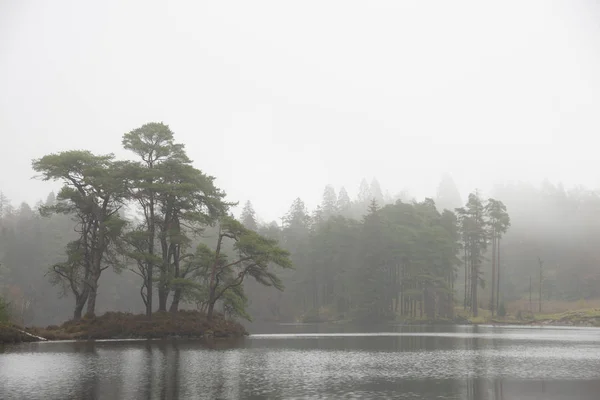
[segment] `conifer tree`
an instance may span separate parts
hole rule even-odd
[[[258,231],[258,225],[256,219],[255,211],[251,202],[248,200],[245,204],[241,216],[241,221],[243,225],[247,228],[251,230]]]
[[[338,193],[337,204],[337,209],[340,214],[341,215],[345,217],[350,217],[351,209],[351,201],[349,196],[345,188],[343,186]]]
[[[335,190],[332,185],[327,185],[324,190],[322,201],[320,207],[322,213],[323,219],[327,220],[331,217],[338,214],[337,196],[336,195]]]
[[[77,224],[78,238],[66,247],[67,261],[55,264],[52,268],[53,278],[56,283],[64,282],[75,296],[76,302],[73,318],[80,319],[83,308],[87,301],[86,315],[95,316],[98,282],[102,272],[110,266],[119,266],[113,248],[120,238],[125,222],[119,217],[118,212],[126,198],[126,192],[122,164],[114,162],[114,155],[95,155],[87,151],[67,151],[61,153],[47,155],[32,162],[33,169],[41,174],[41,179],[62,182],[63,186],[57,197],[58,202],[50,206],[43,206],[41,210],[44,215],[56,213],[71,215]]]

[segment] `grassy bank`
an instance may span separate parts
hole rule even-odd
[[[532,325],[537,326],[547,325],[552,326],[567,326],[600,327],[600,305],[596,307],[581,308],[577,306],[596,306],[595,302],[589,301],[585,303],[579,302],[556,302],[545,305],[548,312],[542,313],[535,313],[522,309],[522,305],[517,302],[509,305],[510,313],[502,317],[492,316],[489,310],[479,308],[477,317],[473,317],[461,307],[455,307],[455,318],[438,318],[431,320],[425,316],[411,318],[397,315],[394,321],[401,324],[412,325],[434,325],[451,324],[457,325],[472,324]],[[326,309],[321,309],[319,313],[312,311],[299,318],[298,322],[311,323],[327,323],[350,322],[360,323],[360,320],[351,315],[337,315]]]
[[[147,339],[175,337],[195,338],[210,337],[220,338],[244,336],[248,334],[244,327],[237,322],[225,319],[220,315],[215,315],[212,321],[208,321],[204,314],[194,311],[180,311],[176,313],[154,313],[152,320],[148,320],[145,315],[138,315],[126,313],[112,312],[93,318],[83,318],[77,321],[68,321],[59,326],[51,326],[44,328],[33,327],[23,329],[34,335],[50,340],[82,340],[105,339],[132,339],[136,338]],[[16,336],[14,330],[0,330],[0,342],[12,343],[22,341],[31,341],[35,339],[25,335]]]
[[[538,325],[561,326],[567,326],[600,327],[600,309],[585,309],[581,310],[575,310],[558,313],[536,314],[527,314],[521,318],[511,317],[489,319],[491,323],[500,323],[519,325]]]
[[[466,319],[471,324],[503,324],[507,325],[562,326],[575,326],[600,327],[600,308],[577,308],[578,305],[582,305],[581,302],[573,303],[560,302],[556,308],[547,307],[548,311],[541,313],[533,313],[527,310],[521,309],[519,305],[514,304],[509,308],[512,312],[503,317],[496,316],[492,317],[490,311],[486,309],[478,309],[478,317],[472,317],[461,308],[456,308],[456,315]]]

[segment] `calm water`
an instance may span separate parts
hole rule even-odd
[[[370,398],[421,399],[600,399],[600,329],[517,328],[511,327],[372,327],[367,331],[349,327],[314,325],[278,325],[253,329],[256,335],[236,341],[211,343],[185,340],[147,341],[51,342],[0,347],[0,399],[276,399],[281,398],[366,399]]]

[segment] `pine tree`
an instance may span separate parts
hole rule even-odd
[[[2,218],[6,213],[10,206],[10,201],[7,196],[6,197],[2,191],[0,191],[0,218]]]
[[[292,204],[288,212],[284,218],[285,226],[282,231],[283,243],[284,247],[291,252],[291,257],[295,270],[281,275],[285,282],[292,282],[293,289],[288,292],[289,303],[296,305],[302,312],[306,312],[309,306],[310,300],[316,296],[316,289],[314,285],[314,278],[309,260],[309,237],[311,220],[304,202],[300,198],[296,198]]]
[[[245,204],[241,216],[241,221],[244,226],[249,229],[254,231],[258,231],[258,225],[256,221],[255,212],[252,203],[248,200]]]
[[[50,192],[46,199],[45,203],[43,204],[46,206],[51,206],[55,205],[56,201],[56,196],[54,192]]]
[[[484,281],[482,277],[482,265],[485,252],[487,248],[489,234],[487,230],[488,223],[486,219],[485,207],[477,191],[470,194],[465,208],[465,214],[468,218],[468,224],[465,225],[466,231],[463,233],[467,240],[468,258],[470,269],[470,302],[472,314],[475,318],[478,314],[478,287],[484,285]]]
[[[371,195],[371,199],[368,200],[370,200],[374,199],[377,203],[379,206],[383,206],[385,204],[384,202],[384,198],[382,190],[380,185],[377,179],[373,178],[370,185],[369,190]]]
[[[359,187],[357,198],[357,202],[362,205],[364,205],[365,209],[368,209],[373,198],[370,188],[366,180],[367,179],[362,179],[362,180]]]
[[[349,217],[351,212],[351,201],[349,196],[345,188],[343,186],[338,193],[337,204],[337,209],[341,216]]]
[[[144,260],[138,271],[143,279],[141,292],[148,318],[152,316],[154,276],[155,267],[158,271],[158,311],[167,311],[167,302],[171,291],[175,290],[171,310],[176,311],[181,287],[172,287],[172,279],[180,279],[180,259],[183,251],[190,242],[188,232],[196,235],[200,233],[204,227],[224,215],[231,204],[224,201],[225,194],[214,185],[214,177],[207,176],[193,166],[185,151],[184,145],[175,142],[173,133],[168,126],[162,123],[148,123],[124,135],[122,142],[124,148],[133,152],[139,157],[140,161],[127,163],[127,173],[130,199],[137,202],[144,216],[143,227],[134,232],[136,236],[146,236],[128,242],[136,248],[134,253],[136,260]],[[187,227],[187,231],[182,230],[182,224]]]
[[[158,253],[157,243],[158,229],[157,222],[160,212],[158,201],[159,191],[157,187],[161,177],[161,172],[156,168],[162,163],[172,159],[184,163],[190,162],[184,151],[184,146],[175,143],[173,133],[168,126],[162,123],[148,123],[123,135],[122,143],[124,148],[136,154],[140,160],[132,164],[128,173],[132,178],[130,193],[131,199],[137,202],[144,217],[144,226],[140,233],[144,232],[146,237],[137,243],[144,246],[144,249],[138,247],[138,251],[143,257],[143,268],[139,270],[143,279],[141,295],[146,307],[146,316],[151,319],[153,310],[153,298],[154,276],[155,267],[160,267],[160,263],[163,258]]]
[[[284,269],[292,268],[289,252],[280,248],[277,241],[266,238],[253,231],[246,228],[239,222],[232,218],[223,217],[219,224],[219,233],[217,241],[216,250],[212,256],[210,267],[209,290],[207,302],[207,319],[212,320],[216,302],[228,293],[234,292],[238,298],[244,295],[239,292],[235,292],[236,288],[241,288],[244,280],[249,277],[266,286],[271,286],[283,291],[283,284],[280,278],[271,270],[274,265]],[[234,244],[235,257],[229,259],[222,252],[224,239],[231,239]]]
[[[462,206],[462,200],[460,194],[456,185],[452,177],[448,174],[444,174],[440,183],[438,187],[435,202],[438,207],[438,209],[441,213],[445,209],[450,210],[454,210]]]
[[[359,188],[357,196],[356,205],[355,216],[360,218],[365,215],[368,211],[371,202],[373,198],[369,185],[366,180],[367,179],[362,179]]]
[[[318,205],[313,212],[311,218],[311,226],[313,230],[317,229],[319,225],[320,225],[327,220],[327,219],[323,210],[322,206]]]
[[[322,212],[322,217],[326,220],[333,216],[338,214],[337,198],[334,187],[330,185],[327,185],[324,190],[323,197],[320,208]]]
[[[381,216],[380,209],[376,201],[372,200],[369,206],[367,214],[363,217],[363,230],[361,236],[361,244],[362,264],[357,277],[359,284],[357,296],[359,300],[360,308],[359,316],[363,319],[369,319],[380,320],[385,318],[387,301],[386,290],[387,277],[385,273],[386,262],[386,245],[383,221]]]
[[[119,240],[126,222],[119,218],[118,211],[122,206],[127,196],[123,165],[114,161],[114,155],[95,155],[87,151],[68,151],[55,154],[50,154],[33,161],[33,169],[41,174],[41,179],[46,180],[59,181],[64,184],[57,197],[58,201],[55,205],[42,208],[42,214],[49,215],[55,213],[72,215],[77,222],[78,238],[66,247],[67,260],[52,267],[54,282],[68,282],[76,299],[74,319],[80,319],[82,310],[87,301],[86,315],[95,316],[98,282],[103,271],[109,266],[118,266],[115,253],[112,248]]]
[[[491,288],[490,309],[493,317],[495,309],[497,309],[499,304],[499,278],[500,270],[499,266],[500,252],[500,240],[503,234],[505,234],[510,226],[510,218],[507,212],[506,206],[500,201],[490,198],[487,203],[485,209],[488,219],[492,249],[492,259]]]

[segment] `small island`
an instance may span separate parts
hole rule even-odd
[[[46,328],[33,328],[27,330],[31,333],[49,340],[91,340],[114,339],[152,339],[176,337],[183,338],[204,338],[208,337],[221,338],[244,336],[248,334],[244,327],[238,322],[226,319],[221,314],[215,314],[214,318],[209,321],[204,314],[197,311],[180,310],[176,313],[154,313],[151,320],[144,315],[115,312],[109,312],[99,317],[68,321],[59,326],[50,326]]]
[[[94,340],[117,339],[153,339],[176,338],[227,338],[242,337],[249,334],[239,322],[225,318],[222,314],[217,314],[209,321],[204,313],[197,311],[180,310],[176,313],[166,313],[158,312],[153,314],[151,320],[142,314],[136,314],[117,312],[108,312],[101,316],[68,321],[59,326],[54,325],[43,328],[36,327],[22,328],[10,323],[0,324],[0,343],[9,343],[30,342],[46,340]]]

